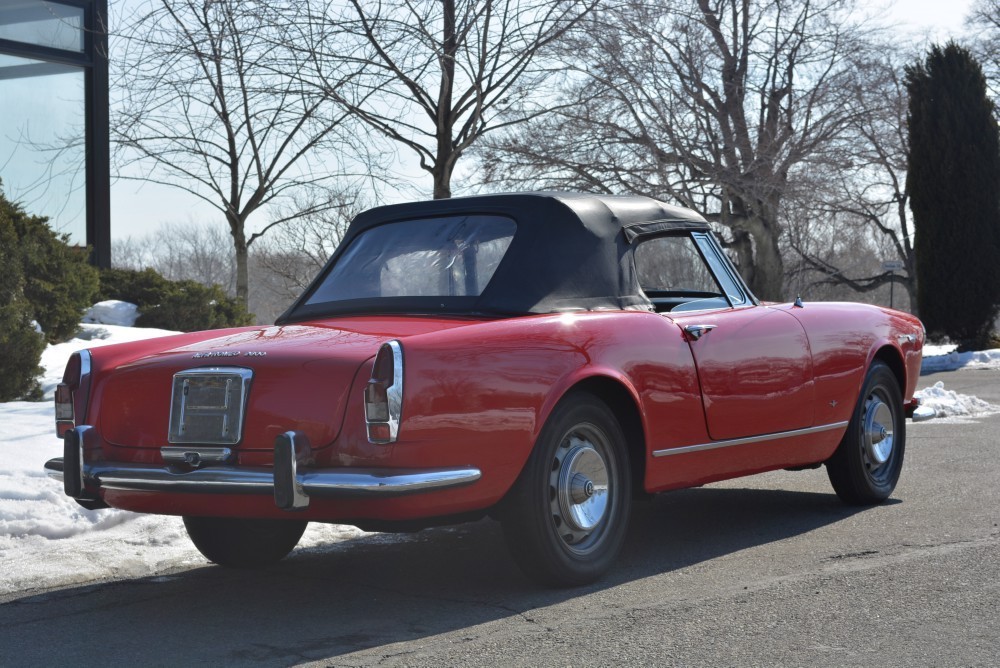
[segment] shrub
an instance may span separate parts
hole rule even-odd
[[[13,223],[4,212],[0,212],[0,290],[0,402],[24,398],[39,399],[41,393],[36,378],[41,371],[39,363],[45,344],[44,338],[37,333],[33,324],[29,304],[23,294],[23,270],[18,256],[19,250]]]
[[[101,271],[99,299],[116,299],[136,304],[140,314],[135,326],[187,331],[193,331],[246,325],[252,323],[252,316],[234,299],[227,296],[218,285],[206,286],[192,280],[170,281],[152,269],[138,271],[127,269],[109,269]]]
[[[37,332],[30,316],[27,303],[22,299],[16,302],[0,306],[0,402],[22,399],[33,400],[41,400],[42,394],[37,379],[42,370],[39,364],[45,345],[45,338]]]
[[[23,273],[23,295],[29,304],[30,316],[39,323],[48,342],[53,343],[66,340],[76,332],[83,312],[91,305],[98,286],[97,270],[89,264],[86,251],[68,245],[68,235],[57,234],[47,224],[47,218],[29,215],[17,204],[10,202],[0,192],[0,217],[8,221],[14,236],[11,247],[17,247],[14,257],[3,265],[5,271],[17,264]]]

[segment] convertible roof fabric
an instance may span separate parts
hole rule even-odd
[[[339,247],[315,281],[278,322],[324,315],[314,308],[300,309],[355,237],[370,228],[390,222],[457,215],[488,214],[511,217],[517,224],[517,231],[492,279],[470,310],[474,312],[512,314],[548,313],[572,310],[626,309],[652,310],[652,305],[639,288],[630,256],[630,245],[639,237],[681,231],[708,231],[708,223],[697,213],[643,196],[619,196],[550,192],[487,195],[382,206],[361,213],[352,221]],[[330,313],[344,313],[331,304]],[[371,311],[381,310],[373,302]]]

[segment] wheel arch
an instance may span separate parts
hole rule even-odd
[[[640,494],[645,488],[644,483],[647,454],[645,430],[640,410],[634,395],[626,386],[616,379],[607,376],[595,375],[579,380],[564,393],[560,400],[577,391],[587,392],[595,396],[608,405],[618,421],[625,436],[631,474],[633,495]]]
[[[874,352],[868,366],[870,367],[873,362],[880,361],[886,364],[893,373],[899,385],[901,395],[905,398],[907,385],[906,380],[906,369],[904,361],[900,352],[889,344],[885,344]]]

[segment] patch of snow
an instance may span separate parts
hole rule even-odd
[[[956,422],[1000,412],[1000,408],[974,396],[959,394],[953,391],[945,389],[943,381],[939,381],[932,386],[916,392],[913,395],[921,400],[921,405],[914,414],[914,421],[921,421],[935,418],[949,422]]]
[[[208,564],[189,541],[180,517],[135,514],[115,509],[86,510],[64,494],[61,483],[45,475],[43,465],[49,459],[62,456],[62,441],[55,436],[54,409],[52,401],[0,403],[0,425],[4,425],[0,447],[0,564],[0,595],[34,589],[73,585],[100,579],[143,577],[172,568]],[[136,329],[113,325],[84,324],[75,340],[49,347],[43,355],[44,385],[50,396],[55,385],[60,381],[67,358],[76,350],[175,333],[166,330]],[[303,549],[314,549],[367,535],[355,527],[312,523],[300,543]]]
[[[923,347],[923,357],[925,358],[933,356],[945,355],[952,352],[957,348],[957,344],[925,344]]]
[[[960,353],[954,351],[954,345],[950,351],[935,355],[928,356],[925,351],[921,370],[923,374],[935,372],[955,370],[961,368],[986,369],[1000,369],[1000,349],[993,349],[982,351],[975,351]],[[949,346],[938,346],[937,348],[948,348]]]
[[[100,579],[145,577],[171,568],[209,564],[188,539],[180,517],[137,514],[116,509],[86,510],[64,495],[61,482],[48,477],[43,470],[44,461],[62,455],[62,443],[54,434],[54,410],[51,403],[12,402],[0,404],[0,424],[4,424],[4,437],[0,444],[0,564],[0,595],[33,589],[72,585]],[[367,535],[356,527],[312,523],[300,543],[302,549],[319,548]]]
[[[136,304],[118,300],[107,300],[95,304],[87,310],[82,319],[82,323],[113,325],[127,327],[133,327],[139,315]]]
[[[117,325],[101,324],[81,324],[75,338],[66,342],[47,346],[42,355],[41,362],[44,371],[39,379],[46,401],[53,398],[56,385],[61,381],[66,364],[72,353],[82,349],[100,347],[106,345],[147,339],[178,333],[174,331],[150,328],[136,328]]]

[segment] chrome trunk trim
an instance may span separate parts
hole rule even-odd
[[[735,446],[802,436],[837,429],[846,428],[848,421],[834,423],[796,430],[761,435],[757,436],[718,441],[702,444],[657,450],[652,453],[652,457],[660,457]]]

